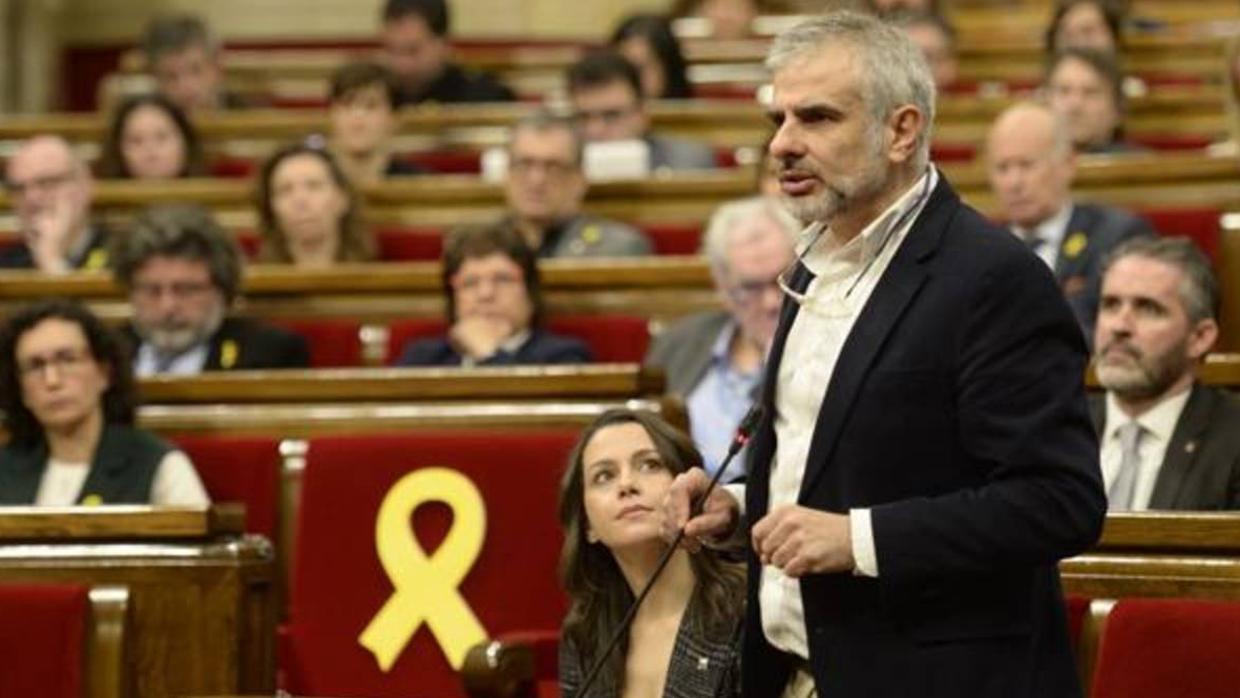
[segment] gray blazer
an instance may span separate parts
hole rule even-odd
[[[1174,431],[1152,493],[1149,508],[1153,510],[1240,510],[1240,400],[1221,390],[1196,384],[1192,391]],[[1096,428],[1101,434],[1106,418],[1105,400],[1101,394],[1091,397],[1091,411]]]
[[[539,251],[539,256],[545,258],[623,257],[642,256],[652,254],[652,245],[644,233],[626,224],[587,214],[579,214],[557,228],[547,232],[550,237]]]
[[[710,364],[712,346],[722,330],[732,319],[725,310],[702,312],[683,318],[663,332],[652,343],[644,360],[644,364],[663,368],[666,374],[668,392],[683,398],[690,394],[696,385],[703,379]]]
[[[650,165],[652,169],[666,168],[676,170],[714,169],[716,164],[714,151],[709,145],[696,141],[649,134],[645,138],[650,150]]]

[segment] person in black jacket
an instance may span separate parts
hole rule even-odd
[[[459,230],[445,244],[442,278],[447,301],[448,331],[444,336],[411,340],[405,347],[397,364],[408,366],[453,366],[580,363],[592,360],[589,350],[580,340],[558,336],[541,329],[542,305],[539,274],[535,254],[511,226],[502,223],[494,226]]]
[[[127,292],[134,312],[126,330],[134,351],[135,372],[141,376],[165,373],[187,375],[211,370],[300,368],[309,366],[309,349],[303,337],[245,318],[227,318],[228,310],[239,294],[242,274],[240,255],[231,237],[221,229],[207,210],[197,206],[173,205],[150,208],[141,214],[126,235],[118,235],[113,253],[115,279]]]
[[[451,61],[451,47],[449,37],[449,11],[446,0],[387,0],[383,11],[380,41],[385,62],[397,78],[399,90],[399,106],[427,102],[450,103],[512,101],[515,97],[511,90],[488,75],[470,72]]]

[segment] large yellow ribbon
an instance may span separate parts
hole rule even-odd
[[[476,560],[485,538],[486,517],[483,499],[475,485],[461,473],[447,468],[426,468],[409,473],[392,486],[381,505],[376,520],[376,542],[379,559],[394,588],[394,592],[360,635],[359,642],[373,653],[382,671],[388,672],[422,623],[426,623],[453,668],[460,669],[469,648],[487,638],[487,633],[457,588]],[[418,542],[411,527],[411,516],[420,505],[434,501],[442,502],[452,510],[453,521],[447,537],[429,558]]]

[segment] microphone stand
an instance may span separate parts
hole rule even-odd
[[[678,530],[676,535],[659,560],[655,570],[630,607],[613,633],[602,655],[597,658],[573,698],[585,698],[606,661],[630,627],[637,611],[684,538],[685,532],[683,527]],[[764,414],[764,410],[760,404],[754,404],[742,420],[723,462],[710,480],[703,494],[691,507],[691,513],[696,514],[707,500],[727,467],[733,459],[749,441],[756,426]]]

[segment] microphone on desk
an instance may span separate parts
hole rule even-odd
[[[661,574],[684,538],[685,530],[681,528],[660,559],[652,575],[629,608],[614,632],[602,654],[596,658],[573,698],[585,698],[603,666],[621,639],[628,631],[638,609]],[[700,497],[691,504],[691,518],[700,513],[702,508],[730,463],[733,459],[751,439],[753,434],[766,411],[760,403],[754,403],[739,424],[725,457]]]

